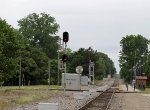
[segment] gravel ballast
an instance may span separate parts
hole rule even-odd
[[[64,92],[62,91],[61,91],[58,93],[50,97],[48,98],[50,99],[39,101],[38,102],[24,105],[18,105],[17,107],[10,109],[13,110],[38,110],[38,104],[41,103],[58,103],[59,105],[59,110],[77,110],[91,100],[96,97],[101,93],[95,91],[100,91],[108,89],[112,84],[113,84],[114,80],[106,80],[108,81],[104,81],[102,85],[101,83],[101,86],[90,85],[88,86],[84,86],[81,88],[87,91],[66,91],[64,96]],[[74,94],[76,93],[80,93],[85,94],[85,97],[82,99],[78,99],[74,98]]]

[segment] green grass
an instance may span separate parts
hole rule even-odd
[[[20,90],[18,89],[23,90],[41,90],[46,89],[53,88],[57,89],[61,87],[60,86],[54,85],[49,86],[47,85],[36,85],[32,86],[21,86],[19,89],[19,86],[4,86],[1,88],[0,89],[1,90]]]
[[[34,86],[24,86],[19,89],[19,87],[17,86],[6,86],[0,89],[0,97],[4,97],[2,98],[4,99],[0,100],[0,110],[4,108],[6,108],[10,106],[11,108],[14,104],[14,106],[17,104],[21,105],[22,104],[27,104],[31,102],[35,102],[40,100],[47,99],[51,96],[57,94],[58,90],[49,90],[49,88],[52,88],[57,89],[61,88],[61,86],[57,86],[53,85],[50,86],[46,85],[38,85]]]
[[[15,102],[17,104],[24,104],[32,102],[38,100],[48,98],[49,95],[47,94],[39,94],[37,95],[32,95],[26,96],[22,96],[16,99]]]
[[[142,92],[145,93],[150,94],[150,88],[146,88],[145,91]]]
[[[103,81],[104,80],[95,80],[94,83],[95,81],[95,85],[101,85]]]
[[[25,104],[39,100],[44,99],[46,99],[52,95],[58,92],[57,90],[50,91],[48,90],[46,91],[37,91],[39,92],[35,91],[29,94],[24,96],[18,97],[15,101],[16,104]]]

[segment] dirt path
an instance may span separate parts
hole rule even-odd
[[[113,103],[111,105],[109,110],[150,110],[150,95],[143,94],[137,93],[128,93],[124,94],[121,93],[117,94],[114,96]]]
[[[136,94],[132,93],[134,94],[125,94],[124,99],[124,103],[122,105],[122,110],[150,110],[150,95],[148,96],[143,95],[145,94]]]
[[[112,103],[109,110],[150,110],[150,94],[135,93],[117,93],[114,96],[113,101],[112,99]],[[124,83],[120,81],[120,85],[118,86],[120,86],[122,90],[120,91],[125,91],[127,92],[126,88]],[[131,91],[133,92],[133,88],[131,86],[129,90],[131,92]]]

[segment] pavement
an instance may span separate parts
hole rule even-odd
[[[127,88],[125,84],[121,84],[120,86],[119,84],[119,90],[121,91],[132,92],[134,92],[134,87],[133,87],[130,85],[128,85],[128,91],[127,90]],[[135,89],[135,92],[141,92],[137,89]]]
[[[123,93],[115,94],[111,104],[109,110],[150,110],[150,94],[145,94],[141,92],[139,91],[141,90],[135,89],[135,92],[138,92],[136,93],[134,93],[134,88],[130,85],[128,85],[128,91],[127,90],[127,88],[125,84],[124,83],[120,83],[119,88],[119,90],[123,91],[128,93],[125,93]],[[129,94],[128,92],[132,92],[130,93]]]
[[[144,94],[136,94],[133,93],[129,94],[125,94],[124,99],[124,103],[122,105],[122,110],[150,110],[150,105],[149,100],[150,102],[150,96],[144,96]]]

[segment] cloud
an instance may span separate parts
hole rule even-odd
[[[87,48],[90,46],[99,51],[106,53],[114,61],[118,71],[119,71],[118,61],[119,57],[118,58],[118,53],[121,49],[119,43],[121,39],[127,35],[134,34],[140,34],[149,39],[150,39],[150,16],[149,12],[150,8],[150,1],[146,0],[2,0],[1,3],[0,12],[1,18],[6,19],[8,23],[17,28],[17,21],[22,18],[26,16],[30,13],[36,12],[37,13],[45,12],[56,18],[57,23],[60,24],[60,29],[58,35],[62,36],[63,31],[68,31],[70,34],[70,40],[68,45],[72,50],[76,50],[82,47]]]

